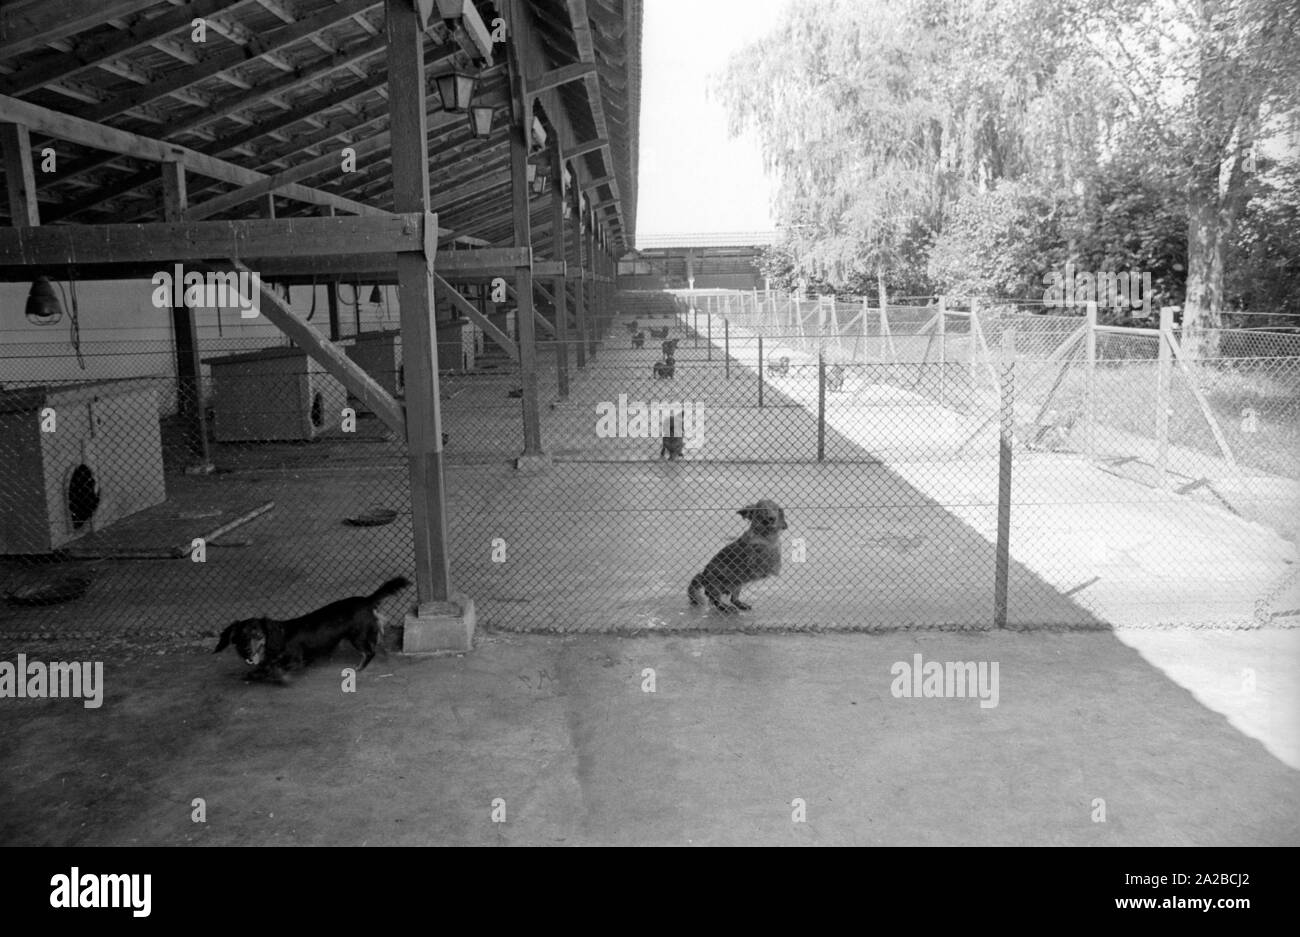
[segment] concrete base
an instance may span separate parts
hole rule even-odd
[[[451,602],[431,602],[421,604],[415,614],[408,614],[405,618],[401,653],[408,654],[423,654],[448,651],[472,651],[475,620],[475,607],[472,599],[462,594],[453,594]]]
[[[551,457],[545,453],[523,454],[516,458],[515,467],[518,472],[526,474],[539,474],[548,470],[552,463]]]

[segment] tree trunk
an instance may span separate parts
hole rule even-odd
[[[1191,357],[1216,357],[1217,351],[1217,330],[1221,325],[1223,272],[1221,252],[1222,242],[1219,220],[1218,167],[1214,165],[1212,177],[1207,170],[1195,171],[1188,192],[1188,253],[1186,291],[1182,323],[1182,345]]]

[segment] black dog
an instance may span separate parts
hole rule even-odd
[[[672,355],[667,355],[665,361],[661,362],[656,362],[653,367],[653,373],[656,378],[666,379],[670,379],[674,377],[675,369],[675,361]]]
[[[649,328],[649,333],[652,338],[667,339],[670,329],[669,325],[659,329]]]
[[[645,336],[643,332],[637,330],[632,337],[632,343],[634,348],[639,349],[644,348]]]
[[[398,576],[389,580],[368,596],[353,597],[337,601],[299,618],[282,621],[265,618],[246,619],[232,623],[223,630],[214,653],[218,653],[232,643],[242,658],[260,672],[280,676],[283,671],[330,654],[345,637],[365,657],[359,669],[364,669],[375,655],[382,632],[382,621],[374,609],[384,599],[411,584],[406,578]]]
[[[702,589],[712,605],[723,613],[734,613],[738,610],[750,610],[751,606],[740,601],[740,590],[745,583],[777,575],[781,569],[780,532],[788,528],[783,509],[773,501],[764,499],[737,512],[750,521],[750,528],[739,538],[726,546],[711,559],[702,572],[693,578],[688,587],[688,596],[692,605],[701,604],[697,593]],[[730,605],[720,601],[723,594],[730,595]]]
[[[663,437],[659,457],[662,461],[666,454],[670,461],[674,461],[682,457],[684,448],[684,437],[680,434],[684,428],[685,416],[684,412],[670,414],[666,422],[666,432]]]
[[[665,358],[672,357],[675,353],[680,339],[663,340],[662,349]]]

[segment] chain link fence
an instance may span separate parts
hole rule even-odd
[[[473,362],[446,362],[441,379],[453,585],[475,599],[480,621],[492,629],[555,632],[767,629],[842,630],[1293,625],[1300,414],[1300,350],[1225,333],[1212,360],[1162,350],[1159,331],[1089,329],[1084,318],[944,298],[889,308],[756,292],[619,293],[613,320],[584,347],[585,367],[577,367],[578,337],[537,343],[545,470],[515,468],[524,444],[519,364],[475,334]],[[204,342],[201,382],[177,380],[171,343],[82,342],[86,370],[70,370],[68,346],[23,346],[24,359],[6,358],[0,407],[4,549],[0,627],[15,633],[119,632],[204,633],[245,614],[289,617],[411,571],[413,558],[406,450],[400,439],[298,351],[280,341],[228,339]],[[740,511],[767,499],[783,508],[787,529],[755,531],[782,557],[779,576],[738,571],[750,610],[733,615],[688,601],[688,586],[719,551],[751,527]],[[351,355],[390,391],[402,393],[400,337],[383,332],[350,341]],[[567,361],[568,395],[560,396],[559,361]],[[413,592],[390,602],[390,615],[414,601]]]

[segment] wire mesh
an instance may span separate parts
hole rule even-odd
[[[445,362],[440,374],[453,586],[474,598],[481,623],[501,630],[641,632],[645,630],[993,628],[1001,601],[1010,627],[1284,626],[1297,620],[1288,597],[1271,595],[1293,566],[1300,459],[1300,358],[1282,341],[1220,335],[1214,359],[1162,350],[1158,333],[1087,329],[1083,318],[948,298],[895,307],[749,291],[618,294],[608,316],[592,317],[582,368],[572,321],[565,342],[541,327],[535,354],[545,471],[521,471],[515,464],[524,447],[521,367],[473,329],[473,361]],[[5,358],[1,443],[4,628],[35,633],[71,628],[188,633],[222,625],[195,616],[209,596],[248,615],[290,616],[412,570],[413,540],[406,447],[391,429],[282,339],[205,339],[198,388],[178,376],[171,342],[83,342],[84,371],[62,344],[28,345]],[[688,585],[723,547],[747,533],[755,517],[738,513],[766,499],[778,504],[789,525],[772,540],[782,571],[739,584],[750,610],[734,614],[688,599]],[[383,331],[344,343],[377,382],[403,392],[400,336]],[[85,579],[81,600],[40,605],[41,585]],[[998,461],[1009,429],[1010,461]]]

